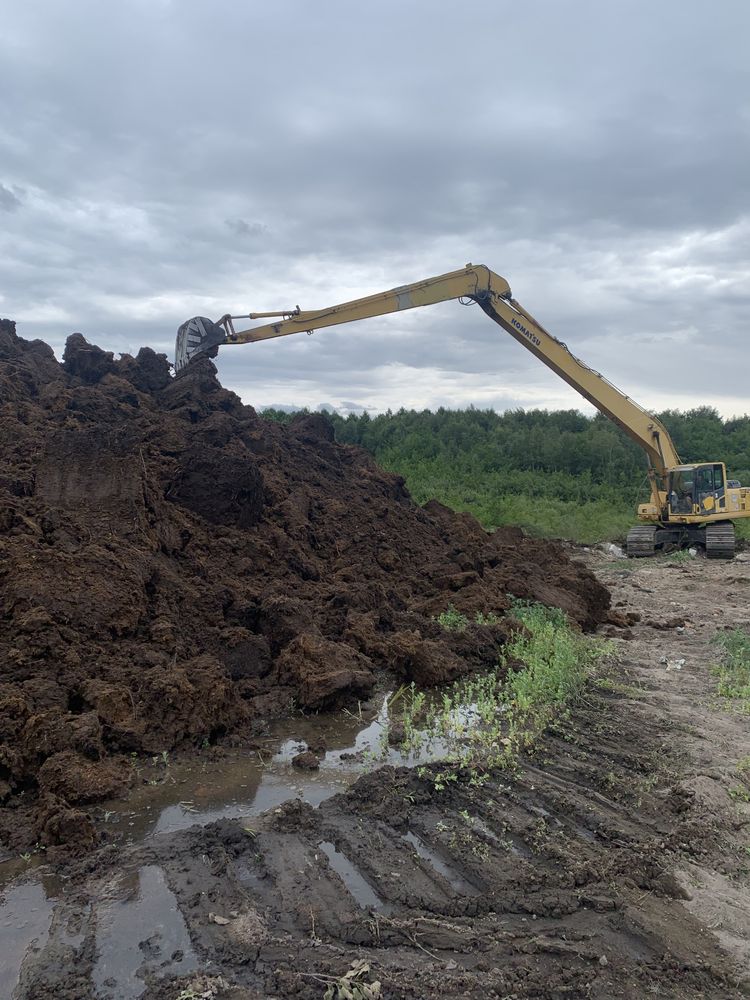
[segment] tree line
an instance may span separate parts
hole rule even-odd
[[[623,536],[632,520],[637,503],[648,497],[645,453],[602,414],[588,417],[575,410],[511,410],[500,413],[471,407],[460,410],[402,410],[371,416],[367,413],[344,416],[329,412],[338,442],[359,445],[369,450],[383,467],[403,475],[414,498],[420,503],[434,497],[456,509],[472,511],[487,527],[513,522],[534,531],[587,541]],[[671,433],[682,462],[725,461],[729,476],[750,485],[750,415],[724,420],[712,407],[704,406],[688,411],[668,410],[658,415]],[[294,415],[266,409],[264,417],[288,421]]]

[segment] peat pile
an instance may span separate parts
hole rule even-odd
[[[334,443],[332,427],[324,416],[301,416],[286,427],[264,420],[218,382],[214,365],[205,357],[174,378],[166,358],[147,348],[119,360],[73,334],[60,364],[47,344],[18,338],[13,323],[0,321],[0,798],[6,805],[0,831],[8,839],[13,808],[39,793],[35,834],[43,844],[64,841],[83,816],[69,807],[122,793],[133,771],[126,755],[214,741],[295,706],[314,711],[368,695],[385,670],[399,681],[435,684],[494,662],[510,626],[508,594],[561,606],[586,629],[606,618],[610,595],[555,542],[528,538],[515,528],[488,535],[470,515],[457,515],[434,502],[421,509],[411,500],[401,478],[379,469],[366,452]],[[501,623],[448,633],[433,618],[451,605],[472,616],[477,612],[498,615]]]

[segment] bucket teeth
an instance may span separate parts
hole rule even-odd
[[[226,335],[223,328],[206,317],[193,317],[179,327],[176,338],[175,353],[175,369],[178,373],[198,354],[208,353],[226,341]]]

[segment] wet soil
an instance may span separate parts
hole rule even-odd
[[[739,762],[750,753],[747,718],[715,697],[713,637],[724,627],[750,626],[750,563],[623,563],[592,552],[583,556],[612,590],[624,627],[608,626],[620,658],[531,757],[477,789],[466,775],[437,792],[429,768],[378,767],[315,807],[299,798],[257,814],[123,840],[55,871],[7,886],[2,912],[12,943],[3,982],[15,982],[16,1000],[136,997],[153,1000],[195,997],[232,1000],[267,997],[319,998],[348,971],[359,969],[362,983],[380,982],[384,998],[461,997],[726,998],[748,996],[747,958],[750,945],[750,866],[747,862],[749,808],[735,789],[745,780]],[[290,739],[279,765],[298,749]],[[301,743],[315,740],[309,727]]]
[[[430,686],[494,663],[515,621],[507,615],[510,594],[560,606],[585,629],[592,629],[608,615],[609,593],[560,543],[530,539],[514,528],[488,535],[469,515],[456,515],[434,502],[422,509],[412,501],[400,478],[380,470],[363,450],[334,443],[332,425],[321,415],[300,416],[287,427],[265,421],[219,384],[212,362],[204,357],[173,378],[166,359],[147,349],[118,360],[73,334],[60,365],[46,344],[22,340],[8,320],[0,323],[0,845],[15,854],[34,846],[87,852],[100,841],[91,813],[92,803],[126,795],[136,779],[131,758],[234,740],[247,746],[263,731],[268,720],[295,710],[325,711],[371,697],[378,687],[407,681]],[[493,614],[496,625],[472,625],[463,633],[445,631],[434,618],[451,605],[468,616]]]

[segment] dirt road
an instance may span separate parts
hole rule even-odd
[[[7,888],[5,938],[13,955],[0,984],[20,1000],[142,997],[146,1000],[249,1000],[262,997],[368,997],[721,998],[747,996],[750,949],[750,812],[737,763],[750,752],[747,718],[717,700],[711,668],[718,654],[712,639],[722,627],[750,626],[750,562],[627,563],[592,552],[582,556],[612,590],[616,610],[642,616],[630,629],[612,629],[618,660],[580,706],[513,775],[504,773],[480,789],[456,782],[437,792],[428,775],[403,768],[379,768],[315,808],[297,800],[246,821],[229,820],[153,837],[128,848],[112,845],[73,867]],[[26,927],[8,922],[7,907],[14,892],[16,908],[26,904]],[[348,974],[351,993],[338,992]]]

